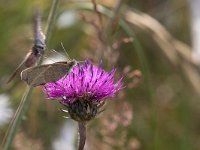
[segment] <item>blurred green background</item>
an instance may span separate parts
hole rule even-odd
[[[192,49],[191,22],[192,18],[188,1],[182,0],[169,0],[165,1],[161,0],[148,0],[144,1],[136,0],[96,0],[96,4],[99,4],[95,12],[93,1],[77,0],[60,0],[59,5],[53,30],[52,29],[50,40],[45,55],[49,58],[55,54],[49,50],[54,49],[63,54],[61,41],[71,57],[77,60],[91,59],[94,63],[98,63],[103,60],[103,67],[109,71],[114,66],[118,68],[116,79],[123,75],[126,88],[104,106],[106,110],[95,119],[88,124],[86,150],[180,150],[185,150],[200,149],[200,103],[199,99],[200,93],[199,65],[191,59]],[[2,141],[8,129],[8,124],[19,104],[26,87],[25,83],[21,81],[19,75],[9,84],[5,84],[9,76],[23,59],[26,54],[31,47],[33,38],[32,28],[33,24],[33,8],[40,7],[42,14],[42,29],[44,30],[46,25],[48,16],[52,1],[44,0],[37,0],[33,1],[29,0],[8,0],[10,1],[0,0],[0,77],[0,118],[5,118],[0,125],[0,141]],[[59,150],[72,150],[76,148],[77,134],[76,123],[69,119],[62,118],[63,113],[58,110],[62,107],[58,102],[46,99],[41,87],[37,87],[33,91],[31,98],[31,103],[26,116],[25,115],[12,145],[12,150]],[[56,57],[51,57],[56,61]]]

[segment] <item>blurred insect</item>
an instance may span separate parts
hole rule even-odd
[[[38,58],[44,54],[45,46],[46,48],[45,41],[45,37],[42,31],[41,30],[41,17],[39,11],[35,11],[34,20],[34,43],[30,51],[31,52],[28,52],[26,56],[19,66],[17,68],[12,74],[9,78],[7,82],[8,83],[20,72],[26,68],[28,68],[34,65],[38,59]]]
[[[52,64],[47,64],[34,67],[31,67],[26,69],[21,72],[21,80],[25,81],[29,86],[33,86],[33,87],[46,84],[46,83],[50,82],[54,82],[61,78],[62,77],[69,74],[73,68],[73,67],[77,65],[77,61],[74,58],[72,61],[64,48],[63,46],[63,48],[65,51],[67,59],[67,61],[56,62]]]

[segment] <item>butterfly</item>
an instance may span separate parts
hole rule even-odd
[[[24,59],[14,72],[12,73],[7,82],[8,83],[20,72],[25,69],[31,67],[36,64],[37,60],[44,54],[45,46],[46,48],[45,41],[45,36],[42,31],[41,28],[41,17],[39,11],[35,11],[34,18],[34,26],[33,31],[34,29],[34,42],[32,47],[30,51],[29,51]]]
[[[46,84],[46,83],[58,81],[57,80],[64,76],[69,74],[71,71],[73,67],[77,65],[77,61],[73,59],[74,60],[66,61],[56,62],[52,64],[50,64],[40,65],[35,67],[31,67],[26,69],[21,72],[21,80],[25,81],[29,86],[33,86],[33,87]]]

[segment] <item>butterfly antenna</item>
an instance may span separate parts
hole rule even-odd
[[[65,58],[63,55],[54,49],[51,49],[50,51],[55,53],[62,57],[63,58]]]
[[[56,61],[46,56],[42,56],[46,59],[48,59],[55,63]]]
[[[63,43],[61,41],[61,45],[66,55],[67,61],[71,61],[72,60],[64,47]]]

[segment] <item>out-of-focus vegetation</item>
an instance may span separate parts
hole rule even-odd
[[[138,0],[128,0],[124,1],[116,0],[96,0],[96,4],[100,4],[95,11],[94,0],[89,1],[79,0],[64,0],[60,2],[56,18],[56,23],[51,34],[51,38],[45,54],[48,58],[56,53],[49,51],[53,48],[64,55],[62,47],[60,43],[62,42],[65,48],[71,57],[80,60],[90,59],[96,63],[103,59],[103,65],[108,71],[114,66],[118,68],[118,77],[123,75],[126,87],[122,92],[106,105],[105,110],[99,117],[90,122],[88,126],[86,150],[135,150],[139,149],[144,150],[186,150],[199,149],[200,145],[199,141],[200,137],[199,129],[200,123],[200,100],[199,67],[190,59],[191,47],[192,41],[190,37],[190,16],[188,4],[185,0],[174,1],[151,0],[142,1]],[[26,86],[24,82],[20,81],[20,76],[16,77],[14,81],[7,85],[6,81],[11,73],[23,59],[32,44],[32,22],[33,8],[39,6],[42,12],[42,28],[44,29],[46,24],[51,2],[46,0],[27,1],[27,0],[10,1],[0,0],[0,74],[0,94],[5,94],[9,97],[10,107],[13,107],[13,113],[17,109]],[[72,121],[62,117],[64,114],[58,110],[61,106],[55,101],[46,99],[42,92],[42,88],[38,87],[34,89],[31,98],[31,103],[28,111],[21,124],[12,146],[12,149],[17,150],[39,149],[43,150],[55,149],[55,141],[63,130],[63,124]],[[9,127],[5,124],[0,127],[0,141],[2,141]],[[67,130],[66,134],[70,137],[75,136]],[[70,149],[67,141],[64,149]],[[63,144],[58,144],[58,149],[62,149]],[[72,144],[76,145],[76,141]]]

